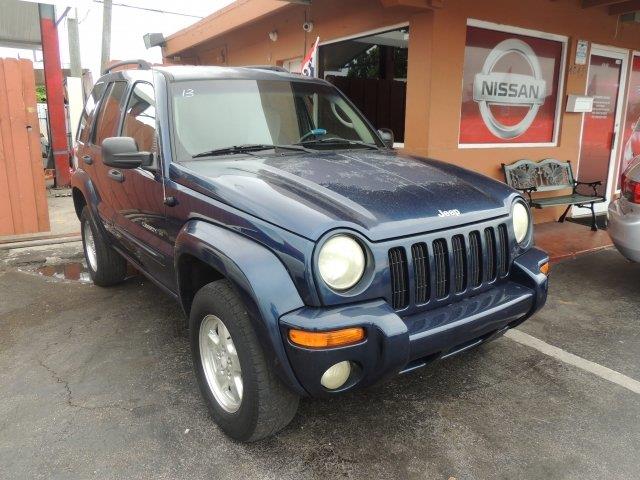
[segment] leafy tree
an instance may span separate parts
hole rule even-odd
[[[358,55],[347,64],[345,66],[348,70],[347,76],[353,78],[362,78],[381,79],[380,66],[380,56],[381,50],[378,45],[375,45]],[[394,64],[394,78],[407,78],[408,49],[393,48]]]
[[[408,60],[408,49],[394,48],[395,68],[395,73],[394,71],[395,78],[407,78]]]
[[[37,103],[42,103],[46,102],[46,91],[44,86],[37,86],[36,89],[36,99]]]
[[[380,48],[376,45],[371,48],[361,53],[345,66],[349,69],[347,75],[347,76],[353,78],[374,78],[376,79],[380,77],[379,67],[380,59]]]

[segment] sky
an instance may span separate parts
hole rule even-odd
[[[160,46],[146,50],[142,38],[145,33],[161,32],[167,36],[196,22],[200,19],[233,2],[232,0],[158,0],[113,0],[111,43],[111,59],[121,60],[142,58],[149,61],[160,63],[162,59]],[[78,17],[82,67],[92,70],[94,82],[99,76],[100,68],[102,29],[102,3],[94,0],[52,0],[56,5],[56,13],[59,17],[64,11],[66,6],[72,6],[69,15]],[[69,58],[67,24],[65,19],[58,25],[62,68],[68,68]],[[29,58],[37,62],[41,60],[41,53],[21,50],[0,48],[0,57],[14,57]],[[144,10],[142,8],[165,11],[166,13]]]

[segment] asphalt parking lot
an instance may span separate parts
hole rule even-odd
[[[41,276],[25,263],[57,255],[44,249],[6,260],[0,268],[0,478],[220,478],[234,479],[341,478],[483,479],[487,478],[618,479],[638,478],[640,467],[640,394],[581,368],[507,338],[386,383],[330,401],[304,399],[292,425],[275,437],[249,446],[229,441],[210,420],[193,377],[187,339],[174,328],[181,310],[148,282],[136,276],[117,288],[102,289],[86,283]],[[636,380],[640,379],[640,265],[629,264],[613,249],[558,264],[552,273],[552,285],[548,307],[518,329],[547,343]],[[57,264],[74,261],[57,258]]]

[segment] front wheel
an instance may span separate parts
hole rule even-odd
[[[82,211],[80,219],[81,223],[81,233],[86,263],[92,280],[97,285],[104,287],[114,285],[122,281],[126,277],[127,267],[127,261],[109,246],[93,221],[88,207],[85,206]]]
[[[243,304],[226,280],[221,280],[206,285],[197,292],[192,305],[189,322],[190,339],[195,371],[201,392],[213,418],[226,434],[239,441],[255,441],[274,434],[289,424],[297,410],[299,397],[284,386],[268,364]]]

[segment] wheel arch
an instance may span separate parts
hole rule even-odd
[[[178,280],[179,296],[182,307],[186,314],[190,315],[191,306],[196,293],[205,285],[212,282],[226,278],[220,271],[202,259],[190,252],[183,252],[176,260],[176,272]]]
[[[79,220],[82,210],[85,206],[89,207],[94,217],[97,215],[97,206],[99,202],[98,194],[94,187],[92,180],[86,172],[82,170],[76,170],[72,177],[72,196],[74,204],[74,209]]]
[[[244,304],[260,342],[264,348],[266,358],[283,382],[299,394],[306,394],[295,377],[288,361],[279,326],[279,320],[282,315],[297,309],[302,308],[304,304],[287,270],[275,254],[262,245],[228,229],[199,220],[191,220],[182,228],[177,237],[174,257],[177,285],[181,304],[186,314],[189,315],[193,298],[200,287],[211,281],[226,279]]]
[[[85,197],[81,190],[77,187],[72,187],[72,195],[74,206],[75,211],[78,219],[80,219],[83,209],[87,204]]]

